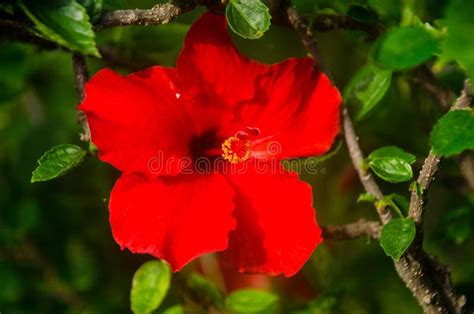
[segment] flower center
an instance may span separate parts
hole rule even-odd
[[[251,141],[244,138],[240,138],[236,136],[232,136],[225,140],[222,145],[222,157],[232,163],[237,163],[242,162],[250,158],[251,153],[250,148],[251,150]]]

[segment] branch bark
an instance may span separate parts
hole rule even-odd
[[[394,261],[395,267],[400,277],[405,283],[426,313],[463,313],[463,308],[466,302],[465,296],[458,296],[452,286],[449,272],[446,267],[438,263],[435,258],[428,255],[422,248],[422,225],[419,224],[417,230],[418,236],[414,243],[399,261]],[[344,134],[349,153],[361,181],[366,191],[379,199],[383,196],[382,192],[372,176],[364,170],[361,166],[364,159],[362,151],[358,143],[358,138],[355,132],[349,114],[345,108],[342,113],[343,118]],[[318,58],[317,44],[307,26],[294,9],[288,7],[287,11],[289,23],[298,31],[303,42],[309,51],[314,57]],[[428,162],[420,174],[420,182],[428,188],[439,163],[439,157],[432,155],[427,158]],[[383,224],[387,223],[391,218],[388,210],[384,208],[376,208]],[[414,218],[413,208],[420,206],[420,217],[422,217],[423,209],[423,204],[420,200],[420,205],[414,204],[410,205],[411,212],[410,216]],[[459,107],[459,102],[452,108]],[[317,60],[321,65],[321,58]]]
[[[76,89],[81,103],[85,96],[85,85],[88,79],[88,73],[86,61],[84,55],[77,53],[73,53],[72,57],[73,69],[75,81]],[[90,129],[87,119],[83,111],[78,111],[78,121],[84,131],[81,135],[81,141],[90,141],[91,136]]]
[[[414,189],[411,194],[409,213],[410,216],[419,227],[423,221],[424,210],[424,206],[426,202],[426,195],[425,191],[427,190],[434,179],[435,174],[439,166],[442,157],[437,155],[431,150],[429,154],[425,160],[417,180],[417,182],[422,192],[421,194]],[[468,80],[466,80],[460,96],[455,102],[450,110],[457,110],[469,107],[472,100],[472,96],[470,93],[470,85]]]
[[[444,88],[439,85],[431,70],[425,65],[423,65],[416,68],[412,71],[408,73],[410,73],[409,79],[416,84],[417,84],[433,95],[442,108],[446,109],[446,110],[450,108],[454,100],[454,93],[451,91]]]
[[[112,11],[105,14],[97,24],[96,27],[98,30],[117,26],[138,25],[150,25],[165,24],[182,14],[191,10],[195,7],[195,4],[183,7],[180,7],[171,3],[167,3],[163,4],[157,4],[151,9],[120,10]]]
[[[356,239],[362,237],[368,237],[377,241],[380,237],[380,232],[382,227],[380,223],[376,221],[370,221],[365,219],[361,219],[356,222],[343,225],[326,226],[322,228],[323,230],[323,239],[340,240],[351,240]]]

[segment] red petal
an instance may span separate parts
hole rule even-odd
[[[110,213],[110,221],[114,238],[121,247],[126,248],[135,253],[147,253],[159,258],[165,259],[171,266],[174,271],[178,271],[185,265],[200,255],[211,252],[224,250],[228,244],[228,232],[235,228],[235,222],[231,214],[234,208],[232,200],[234,194],[233,190],[222,175],[192,176],[186,175],[148,180],[137,174],[124,174],[117,182],[112,191],[109,205]]]
[[[267,70],[267,66],[251,60],[240,54],[234,46],[227,32],[225,17],[206,13],[193,24],[186,37],[183,49],[177,61],[177,69],[180,80],[180,87],[183,91],[183,97],[187,100],[193,116],[199,119],[200,130],[223,124],[225,120],[232,118],[232,111],[235,106],[244,101],[251,99],[255,93],[254,83],[257,76]]]
[[[282,273],[286,276],[292,276],[304,265],[316,247],[322,241],[321,231],[315,219],[315,213],[312,207],[312,193],[309,185],[299,180],[295,173],[289,173],[279,167],[273,171],[258,171],[248,163],[249,167],[244,175],[233,174],[228,176],[236,191],[234,216],[237,221],[237,228],[229,236],[229,253],[233,258],[241,272],[264,273],[275,275]]]
[[[151,175],[173,175],[178,173],[180,164],[176,162],[166,167],[162,162],[171,158],[177,159],[189,155],[189,141],[194,131],[187,112],[184,106],[180,106],[177,100],[175,84],[176,78],[176,70],[171,68],[156,67],[126,76],[122,76],[109,69],[104,69],[98,72],[86,85],[86,94],[85,99],[79,108],[85,112],[91,128],[92,141],[98,146],[100,159],[110,163],[123,172],[137,171]]]
[[[342,100],[338,90],[333,86],[327,76],[313,68],[314,61],[309,58],[293,58],[271,66],[269,70],[259,79],[259,86],[263,89],[259,93],[255,102],[239,107],[240,123],[260,128],[262,138],[267,138],[262,147],[255,147],[255,149],[265,150],[269,142],[277,142],[282,149],[277,156],[281,158],[290,157],[300,157],[316,155],[324,153],[330,148],[339,130],[339,107]]]

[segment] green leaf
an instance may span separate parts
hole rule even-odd
[[[345,102],[351,106],[354,106],[356,111],[355,117],[359,120],[363,118],[368,113],[377,105],[386,93],[391,83],[392,71],[388,69],[381,68],[373,64],[369,63],[363,67],[354,75],[344,91],[344,96]]]
[[[388,68],[396,70],[401,70],[413,67],[430,59],[438,50],[438,42],[434,36],[421,27],[403,27],[399,28],[394,28],[387,33],[380,41],[375,51],[374,58],[377,63]]]
[[[376,201],[376,197],[373,195],[369,193],[363,193],[361,194],[360,194],[357,200],[357,203],[362,202],[368,202],[372,203]]]
[[[383,226],[381,233],[380,243],[383,249],[387,255],[398,261],[411,244],[415,238],[416,230],[413,220],[406,218],[397,218],[390,221],[390,222]]]
[[[265,291],[253,289],[242,289],[234,292],[229,295],[226,300],[226,307],[229,312],[237,314],[244,313],[273,313],[277,306],[278,298],[275,294]]]
[[[474,42],[472,39],[472,31],[474,28],[474,20],[471,15],[474,11],[474,1],[470,0],[452,0],[448,8],[447,13],[448,36],[443,46],[443,57],[450,59],[455,59],[466,71],[472,82],[474,82]]]
[[[203,276],[197,273],[192,273],[187,279],[187,285],[189,289],[193,291],[193,292],[203,303],[208,304],[212,304],[218,308],[222,308],[224,305],[224,297],[223,293],[219,290],[215,284]]]
[[[63,144],[64,145],[55,146],[44,154],[38,161],[38,166],[33,172],[31,182],[44,181],[50,180],[58,177],[64,174],[81,163],[87,152],[77,145]]]
[[[368,165],[374,172],[377,176],[384,180],[392,183],[396,183],[408,181],[412,179],[413,175],[412,169],[409,163],[407,163],[404,159],[393,157],[385,157],[383,158],[377,158],[369,160]]]
[[[395,146],[386,146],[381,148],[380,148],[373,151],[368,157],[369,160],[372,159],[390,157],[394,157],[399,158],[404,160],[408,163],[411,164],[415,162],[416,161],[416,157],[412,154],[408,153],[402,149]]]
[[[43,1],[23,0],[21,6],[26,14],[33,22],[35,26],[42,35],[49,39],[74,51],[98,57],[100,57],[94,39],[95,35],[87,13],[86,9],[78,3],[72,0],[54,1],[47,2]]]
[[[407,181],[413,177],[413,173],[410,164],[414,162],[416,159],[414,155],[410,154],[399,148],[394,146],[386,146],[373,151],[368,157],[365,162],[374,172],[379,177],[389,182],[395,183]]]
[[[474,149],[474,116],[473,111],[469,109],[470,110],[461,110],[451,111],[441,118],[434,127],[431,133],[431,144],[435,153],[449,157],[460,153],[467,149]]]
[[[268,7],[259,0],[230,0],[226,8],[226,16],[229,27],[237,34],[244,38],[251,39],[256,39],[262,37],[265,32],[269,29],[271,16],[270,16]]]
[[[167,263],[163,261],[153,260],[145,263],[135,272],[132,283],[131,296],[131,308],[134,313],[149,313],[157,309],[163,300],[167,293],[170,285],[171,277],[171,270]]]
[[[394,194],[387,195],[383,197],[379,202],[378,200],[377,206],[387,207],[387,206],[392,208],[402,217],[406,216],[408,213],[409,207],[409,203],[407,199],[403,196],[399,194],[393,193]]]
[[[175,305],[173,306],[168,308],[162,313],[165,314],[184,314],[185,312],[183,306],[179,305]]]

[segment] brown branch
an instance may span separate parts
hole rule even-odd
[[[442,265],[434,258],[425,253],[422,248],[423,236],[423,219],[425,206],[427,199],[427,195],[426,191],[432,182],[442,157],[437,155],[431,150],[423,165],[417,180],[418,189],[413,189],[410,201],[409,216],[413,219],[417,226],[417,236],[412,246],[399,262],[395,262],[395,266],[398,273],[415,296],[420,301],[425,313],[463,313],[463,308],[466,302],[465,296],[456,293],[452,284],[449,272],[446,266]],[[450,110],[458,110],[468,107],[472,101],[470,94],[469,82],[466,80],[464,88],[460,96],[453,105]]]
[[[148,25],[165,24],[169,22],[173,19],[184,13],[192,10],[196,6],[193,4],[182,8],[170,3],[166,3],[164,4],[157,4],[151,9],[120,10],[112,11],[105,14],[97,24],[96,29],[103,29],[117,26],[138,25]]]
[[[464,152],[466,153],[462,154],[459,160],[460,164],[460,171],[467,183],[470,191],[474,191],[474,158],[472,152]]]
[[[343,225],[339,225],[327,226],[323,227],[323,238],[333,240],[350,240],[355,239],[366,236],[372,238],[370,239],[378,240],[380,236],[381,226],[380,222],[374,221],[369,221],[365,219],[361,219],[356,222]]]
[[[425,252],[422,247],[422,226],[417,227],[418,237],[414,243],[399,261],[394,261],[395,267],[400,277],[405,283],[419,303],[422,307],[425,313],[463,313],[463,308],[466,302],[466,298],[456,294],[452,286],[448,270]],[[354,130],[350,117],[345,107],[342,112],[343,117],[344,133],[350,156],[359,175],[361,182],[368,193],[373,194],[377,199],[381,198],[383,194],[374,179],[363,169],[362,164],[364,159],[363,154],[358,143],[358,138]],[[305,24],[298,15],[296,11],[290,8],[287,11],[290,22],[299,33],[305,45],[315,57],[317,54],[317,48],[316,41],[312,38],[310,31],[304,28]],[[425,173],[421,173],[422,183],[426,182],[427,187],[437,167],[436,158],[429,158],[430,162],[425,168]],[[381,208],[377,208],[382,223],[387,223],[390,219],[390,215],[387,209]],[[453,108],[459,107],[459,102]],[[428,179],[424,178],[426,175]]]
[[[368,34],[370,39],[374,39],[383,33],[384,29],[383,25],[379,23],[366,23],[358,21],[344,14],[316,14],[311,20],[311,27],[316,30],[321,32],[339,30],[357,30],[362,31]]]
[[[410,73],[409,79],[420,86],[433,95],[442,108],[446,109],[446,110],[450,108],[452,103],[454,99],[454,93],[440,86],[430,69],[425,65],[423,65],[416,68],[412,71],[408,73]]]
[[[76,88],[80,101],[82,102],[85,96],[84,91],[85,93],[85,85],[88,79],[88,72],[86,62],[84,55],[77,53],[73,53],[72,59],[74,76],[75,78]],[[78,113],[78,121],[83,129],[83,133],[81,135],[81,140],[86,141],[90,141],[90,130],[88,122],[84,112],[80,111]]]
[[[417,180],[417,183],[422,191],[427,190],[434,179],[434,176],[437,170],[442,157],[437,155],[431,150],[429,154],[425,160]],[[410,202],[409,215],[417,225],[421,225],[423,221],[424,207],[426,200],[426,193],[422,192],[421,195],[415,188],[412,192]],[[470,85],[467,79],[460,96],[453,105],[450,110],[457,110],[467,108],[472,101],[472,97],[470,93]]]
[[[366,191],[375,196],[378,201],[384,196],[374,179],[373,176],[362,167],[364,157],[358,143],[358,138],[355,133],[351,120],[346,109],[342,109],[344,134],[351,158],[361,181]],[[290,6],[287,10],[288,21],[299,34],[304,45],[308,51],[316,60],[321,70],[330,76],[328,71],[321,58],[318,51],[317,42],[306,23],[299,15],[297,11]],[[385,207],[379,206],[377,209],[381,221],[385,224],[391,219],[391,214]]]

